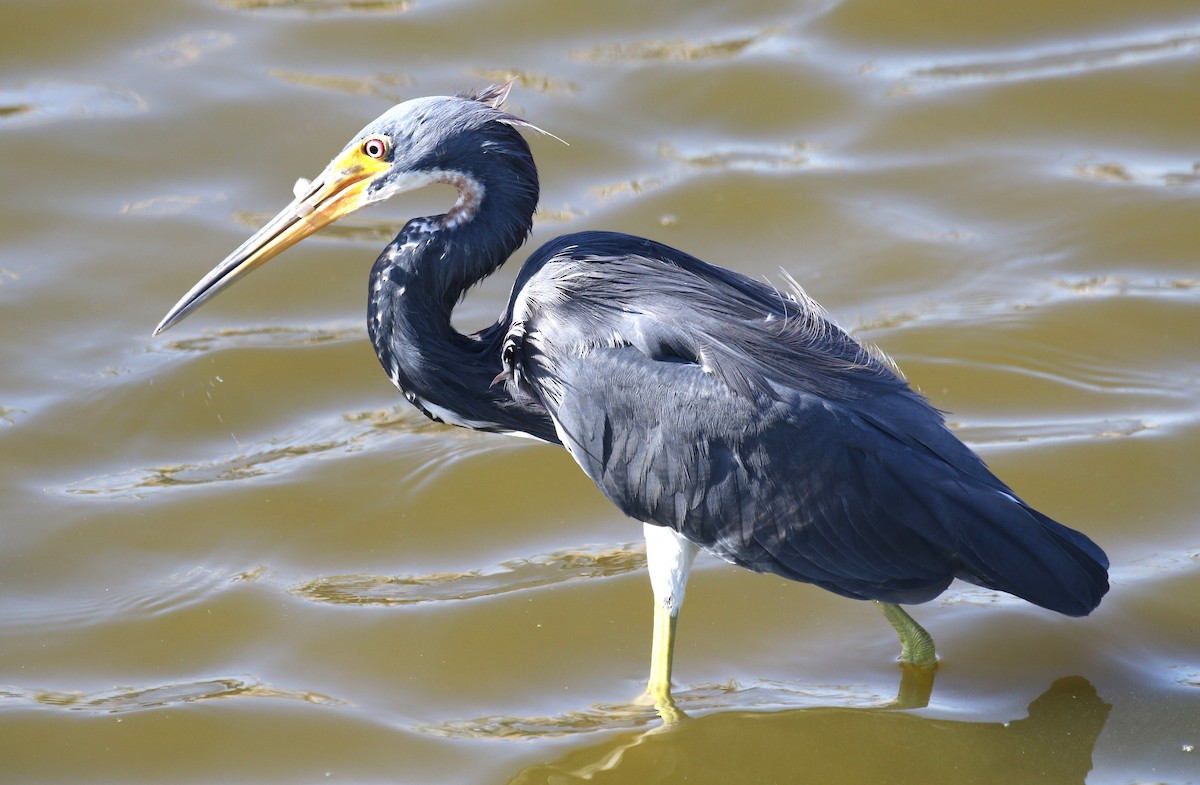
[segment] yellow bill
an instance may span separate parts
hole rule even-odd
[[[373,201],[367,197],[366,190],[372,181],[390,167],[388,161],[373,157],[364,152],[365,145],[354,145],[333,160],[312,183],[297,182],[296,198],[192,287],[171,309],[154,330],[154,335],[158,335],[181,320],[205,302],[272,258],[325,226]]]

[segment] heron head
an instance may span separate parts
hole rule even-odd
[[[361,130],[314,180],[297,180],[293,201],[207,274],[170,310],[154,331],[157,336],[237,280],[301,240],[342,217],[364,207],[435,182],[450,182],[460,187],[459,211],[478,203],[478,194],[465,194],[466,182],[474,182],[469,162],[478,159],[477,153],[488,145],[488,135],[497,131],[515,136],[513,127],[535,127],[500,109],[510,90],[512,82],[473,93],[412,99],[390,109]]]

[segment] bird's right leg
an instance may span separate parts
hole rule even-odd
[[[901,645],[901,654],[900,658],[902,662],[923,667],[936,667],[937,660],[934,642],[930,634],[897,604],[875,601],[873,602],[897,632]]]
[[[650,675],[648,680],[646,692],[656,705],[673,701],[670,691],[675,630],[678,616],[663,604],[655,602]]]

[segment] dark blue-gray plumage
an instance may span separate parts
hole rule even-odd
[[[1019,596],[1060,613],[1083,616],[1094,608],[1107,585],[1104,554],[1090,540],[1024,505],[944,424],[941,415],[891,370],[824,317],[802,294],[788,295],[657,243],[617,234],[585,233],[555,240],[532,255],[515,297],[518,323],[509,329],[507,367],[526,397],[544,404],[571,454],[608,497],[630,517],[669,527],[717,556],[745,567],[815,584],[849,597],[899,603],[923,603],[941,593],[954,577]]]
[[[508,87],[463,96],[418,99],[399,105],[366,127],[312,184],[301,183],[296,200],[192,289],[158,326],[162,331],[243,274],[315,230],[356,208],[431,182],[448,182],[459,188],[458,202],[444,215],[411,220],[378,258],[370,275],[368,327],[383,368],[411,402],[433,419],[482,430],[512,432],[563,445],[607,497],[627,515],[646,524],[657,605],[653,692],[668,701],[672,631],[695,545],[743,567],[821,586],[844,596],[891,604],[928,602],[956,578],[1012,594],[1060,613],[1081,617],[1095,608],[1108,588],[1106,556],[1090,539],[1027,506],[946,428],[942,416],[891,367],[840,329],[796,286],[783,292],[650,240],[609,232],[583,232],[554,239],[528,257],[498,323],[469,336],[451,326],[451,311],[467,289],[504,263],[527,238],[538,196],[537,168],[519,129],[533,127],[501,109]],[[932,664],[932,640],[915,659]]]

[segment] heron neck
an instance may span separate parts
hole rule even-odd
[[[375,262],[370,279],[368,327],[378,358],[392,380],[425,414],[457,424],[487,430],[522,431],[548,441],[558,441],[548,416],[537,402],[511,400],[503,386],[492,383],[501,372],[500,349],[508,324],[501,321],[478,333],[464,336],[451,325],[452,310],[468,288],[498,269],[524,241],[531,226],[537,191],[536,179],[531,183],[482,183],[483,197],[470,220],[450,221],[453,214],[411,220]]]

